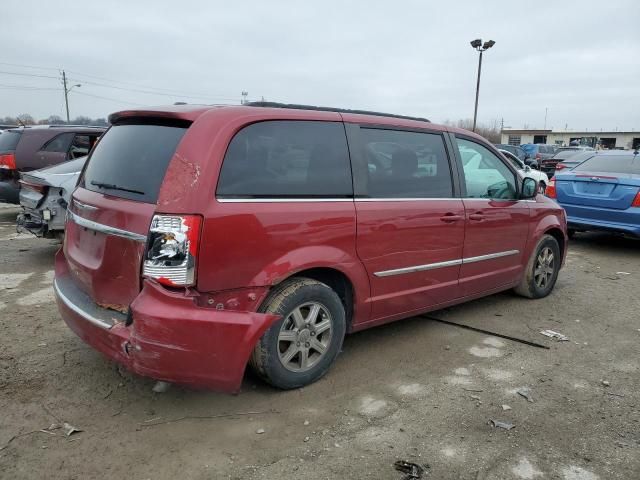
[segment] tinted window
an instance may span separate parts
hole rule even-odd
[[[485,147],[475,142],[463,139],[457,139],[458,146],[463,166],[466,188],[466,198],[516,199],[516,190],[515,175],[497,156]]]
[[[352,196],[353,192],[349,156],[343,123],[310,121],[266,121],[246,126],[232,139],[225,156],[218,184],[217,195],[221,197],[234,198],[253,198],[320,197],[331,198]]]
[[[102,138],[93,151],[83,177],[83,186],[90,190],[129,199],[155,204],[169,162],[187,128],[153,125],[119,125],[111,128]],[[97,185],[98,183],[113,185],[137,192],[129,192]]]
[[[527,154],[531,155],[536,153],[537,151],[537,147],[539,146],[532,144],[523,144],[525,145],[521,145],[521,147]]]
[[[596,155],[573,169],[574,172],[583,171],[605,173],[640,174],[640,159],[638,155]]]
[[[0,136],[0,152],[14,151],[19,141],[21,136],[21,132],[11,131],[4,131]]]
[[[54,152],[66,152],[69,148],[70,143],[74,135],[73,133],[64,133],[55,137],[48,142],[42,149],[43,151]]]
[[[379,198],[450,198],[453,193],[450,167],[442,136],[437,134],[365,128],[361,128],[360,135],[364,148],[364,155],[367,161],[368,181],[368,193],[370,197]]]

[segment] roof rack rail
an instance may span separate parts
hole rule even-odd
[[[368,115],[397,118],[401,119],[421,121],[426,122],[431,122],[426,118],[409,116],[371,111],[363,110],[338,108],[334,107],[325,107],[308,105],[294,104],[287,104],[275,102],[261,101],[256,101],[243,104],[246,106],[293,109],[305,110],[322,111]]]
[[[94,125],[85,125],[65,124],[56,124],[52,125],[46,125],[50,128],[66,128],[70,127],[79,128],[87,128],[91,129],[94,128],[99,129],[97,128],[102,129],[106,128],[106,126]]]

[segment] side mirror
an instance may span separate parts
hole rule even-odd
[[[537,181],[529,177],[523,178],[520,199],[531,199],[535,198],[538,192],[538,186]]]

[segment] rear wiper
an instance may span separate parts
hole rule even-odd
[[[98,186],[96,187],[108,189],[117,190],[143,195],[145,194],[143,191],[131,189],[123,187],[117,186],[119,185],[105,183],[101,182],[91,181],[91,185]]]

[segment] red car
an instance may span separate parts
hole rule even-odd
[[[160,380],[232,392],[239,389],[247,363],[271,385],[287,389],[309,384],[325,374],[340,351],[345,334],[510,289],[530,298],[544,298],[553,288],[567,249],[566,218],[558,204],[538,194],[535,180],[521,177],[484,138],[464,130],[432,124],[428,120],[358,111],[262,103],[234,107],[179,106],[114,113],[110,118],[112,125],[91,154],[70,203],[63,249],[57,254],[54,286],[61,315],[72,330],[96,349],[136,373]]]

